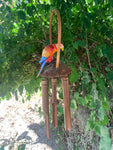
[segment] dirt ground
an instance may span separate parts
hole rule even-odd
[[[45,132],[44,118],[40,116],[38,112],[38,108],[41,104],[40,98],[37,94],[32,97],[31,101],[28,101],[24,103],[21,102],[21,96],[19,100],[17,102],[13,96],[10,101],[5,100],[0,103],[0,150],[45,150],[55,150],[60,149],[60,146],[58,142],[57,144],[57,135],[56,130],[54,130],[51,126],[50,129],[50,139],[47,139]]]

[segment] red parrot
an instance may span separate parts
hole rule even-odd
[[[58,44],[50,44],[52,45],[48,45],[43,49],[42,54],[41,60],[38,62],[42,65],[38,75],[35,77],[38,77],[42,71],[42,70],[47,62],[51,62],[52,60],[52,56],[53,58],[54,53],[56,53],[58,49]],[[64,49],[64,45],[62,44],[60,44],[60,51],[63,51]]]

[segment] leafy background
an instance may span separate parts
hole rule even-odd
[[[61,54],[61,60],[67,64],[71,67],[73,72],[69,77],[70,81],[70,90],[74,100],[71,104],[71,108],[77,109],[77,105],[79,104],[89,109],[91,113],[86,126],[87,131],[94,130],[100,138],[100,150],[107,150],[111,148],[111,140],[109,136],[108,125],[110,123],[108,114],[112,114],[112,105],[113,97],[112,93],[113,89],[113,0],[100,0],[102,1],[94,0],[70,0],[37,0],[39,1],[31,0],[1,0],[0,3],[0,101],[7,97],[8,101],[13,93],[18,101],[18,91],[22,95],[24,88],[26,91],[27,99],[30,99],[30,96],[40,88],[40,84],[41,78],[36,79],[36,76],[39,70],[40,66],[38,62],[41,56],[42,49],[49,44],[49,22],[51,11],[54,9],[58,9],[60,12],[62,24],[62,42],[65,46],[65,50],[63,54]],[[57,40],[57,18],[58,17],[54,16],[53,23],[53,40],[56,44]]]

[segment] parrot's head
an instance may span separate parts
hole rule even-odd
[[[64,51],[64,45],[62,44],[60,44],[60,51]],[[58,44],[55,44],[57,48],[58,50]]]

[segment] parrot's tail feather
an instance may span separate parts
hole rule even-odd
[[[42,70],[44,67],[46,63],[46,61],[44,61],[39,72],[39,74],[35,77],[38,78],[42,71]]]
[[[39,77],[39,73],[36,77],[37,79]]]
[[[47,60],[47,57],[41,57],[41,60],[38,62],[41,64]]]

